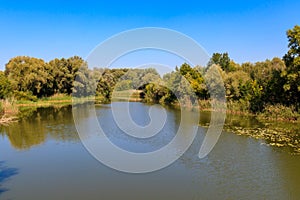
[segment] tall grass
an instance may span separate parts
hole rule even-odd
[[[125,90],[121,91],[114,91],[112,95],[112,101],[141,101],[140,95],[142,91],[140,90]]]
[[[16,104],[16,102],[12,97],[11,99],[7,99],[3,100],[0,101],[0,125],[6,125],[12,122],[16,121],[19,110]]]
[[[59,101],[67,100],[71,101],[72,100],[72,96],[66,94],[58,93],[57,94],[53,94],[55,95],[49,97],[45,97],[40,100],[45,101],[50,101],[48,100],[53,101],[57,101],[61,100]]]
[[[293,121],[300,121],[300,113],[296,111],[296,109],[292,106],[288,107],[278,104],[276,105],[268,105],[264,108],[263,112],[258,115],[258,118],[262,119],[275,120],[286,121],[284,120]]]
[[[18,108],[16,104],[16,102],[14,98],[10,98],[10,99],[1,100],[1,104],[3,115],[14,115],[18,114],[19,109]]]

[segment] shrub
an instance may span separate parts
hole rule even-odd
[[[25,101],[27,100],[36,102],[36,101],[39,99],[30,92],[28,90],[27,92],[21,91],[14,91],[14,97],[18,100],[25,100]]]
[[[250,105],[249,101],[241,99],[237,101],[228,101],[227,104],[227,109],[230,111],[234,112],[238,112],[249,113],[250,111]]]
[[[300,115],[293,106],[288,107],[278,104],[276,105],[268,105],[264,108],[263,112],[258,115],[259,118],[270,119],[279,120],[283,120],[298,121],[296,120],[300,119]]]

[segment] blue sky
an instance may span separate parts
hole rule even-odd
[[[282,57],[287,50],[286,30],[300,23],[300,1],[271,0],[235,1],[174,1],[170,2],[153,0],[149,1],[92,1],[88,0],[82,1],[58,1],[54,0],[36,1],[0,1],[0,69],[4,69],[5,63],[14,56],[23,55],[37,57],[48,61],[56,57],[69,57],[75,55],[86,57],[93,48],[106,39],[117,33],[130,29],[144,27],[160,27],[172,29],[183,33],[191,37],[204,47],[209,54],[216,52],[228,52],[231,58],[240,63],[248,61],[254,62],[276,57]],[[171,56],[160,55],[157,59],[153,58],[153,62],[157,62],[161,59],[170,59],[169,65],[180,63],[178,59],[172,60]],[[132,59],[125,59],[124,63],[120,62],[117,64],[126,66],[138,64],[132,55]]]

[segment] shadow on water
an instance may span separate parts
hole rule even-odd
[[[4,163],[5,163],[4,161],[0,161],[0,195],[9,190],[7,188],[3,187],[3,183],[9,179],[11,177],[18,174],[18,169],[16,168],[10,168],[5,166]]]

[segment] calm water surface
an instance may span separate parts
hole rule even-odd
[[[39,108],[19,122],[0,129],[0,199],[32,200],[39,199],[47,200],[58,199],[111,199],[128,199],[132,200],[139,199],[185,200],[196,199],[300,199],[300,156],[292,155],[286,151],[275,147],[264,145],[262,141],[224,131],[217,144],[211,153],[201,161],[197,156],[201,144],[206,132],[206,128],[199,127],[197,138],[187,152],[178,160],[166,168],[155,172],[144,174],[129,174],[116,171],[105,166],[93,158],[82,145],[76,131],[72,115],[72,106],[67,106],[60,108]],[[102,127],[112,142],[124,149],[136,152],[146,152],[158,149],[169,143],[175,134],[180,122],[180,111],[167,109],[167,123],[159,134],[147,139],[137,139],[124,134],[114,122],[110,105],[96,107],[96,113]],[[149,121],[148,110],[150,106],[140,103],[130,103],[132,117],[139,125],[147,125]],[[90,120],[90,105],[81,105],[82,115],[81,120],[86,121]],[[206,113],[201,113],[201,120],[206,121],[210,116]],[[245,121],[241,116],[240,122]]]

